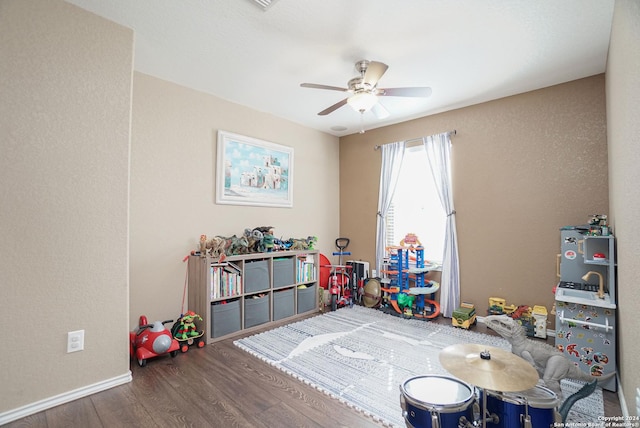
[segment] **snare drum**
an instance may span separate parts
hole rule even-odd
[[[473,404],[476,398],[474,390],[470,385],[450,377],[435,375],[413,377],[407,380],[400,386],[400,401],[406,426],[410,428],[438,428],[457,427],[462,417],[473,423]]]
[[[488,418],[487,423],[487,427],[495,428],[519,428],[524,426],[524,420],[527,412],[530,418],[532,428],[546,428],[553,427],[555,422],[560,422],[556,417],[556,410],[560,400],[554,392],[547,388],[541,386],[537,386],[528,390],[517,392],[505,393],[486,390],[487,398],[486,404],[489,415],[497,415],[498,419],[497,424]]]

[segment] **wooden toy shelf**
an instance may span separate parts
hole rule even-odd
[[[188,308],[202,316],[203,320],[197,323],[198,328],[205,331],[206,344],[240,333],[249,331],[273,322],[289,319],[294,319],[318,310],[318,301],[319,253],[313,250],[308,251],[287,251],[230,256],[221,263],[209,257],[190,256],[188,262]]]

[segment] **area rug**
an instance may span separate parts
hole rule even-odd
[[[444,375],[455,378],[440,366],[438,355],[440,351],[450,345],[462,343],[478,343],[510,350],[510,344],[502,338],[426,321],[398,317],[373,309],[357,306],[323,314],[235,341],[235,345],[303,382],[316,388],[389,427],[405,427],[400,406],[400,386],[413,377],[428,375]],[[598,426],[598,417],[604,415],[602,391],[599,387],[591,396],[579,401],[572,407],[567,422],[589,422],[591,426]],[[562,386],[565,398],[577,390],[584,384],[563,379]]]

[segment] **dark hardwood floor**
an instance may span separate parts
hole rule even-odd
[[[232,343],[239,335],[198,349],[194,348],[173,358],[165,356],[151,360],[142,368],[132,361],[132,382],[30,416],[5,425],[9,428],[22,427],[258,427],[379,427],[383,425],[239,349]],[[621,416],[621,411],[616,392],[604,391],[605,416]],[[478,324],[474,330],[491,334],[483,325]],[[449,319],[441,318],[433,322],[451,323]],[[249,334],[254,334],[263,330],[252,330]]]

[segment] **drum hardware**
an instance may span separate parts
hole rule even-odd
[[[537,384],[539,378],[536,370],[524,359],[508,351],[494,347],[476,344],[456,344],[443,349],[439,355],[439,361],[444,368],[459,379],[481,388],[497,391],[510,392],[523,391],[531,388]]]
[[[557,406],[560,400],[554,392],[547,388],[537,385],[529,390],[512,393],[507,393],[485,390],[483,400],[486,404],[486,412],[490,414],[499,416],[499,421],[496,427],[507,428],[547,428],[561,421],[560,413],[557,410]]]
[[[465,427],[463,422],[472,419],[477,408],[472,407],[476,400],[475,391],[473,387],[460,380],[441,375],[428,375],[409,378],[400,386],[400,402],[404,419],[407,427],[434,428]]]
[[[559,400],[557,395],[550,389],[537,385],[538,375],[534,368],[522,358],[500,348],[471,344],[461,344],[448,347],[441,351],[439,358],[443,367],[459,379],[436,375],[415,377],[408,380],[400,386],[400,402],[407,427],[432,428],[456,427],[461,428],[486,428],[488,423],[500,428],[547,428],[562,420],[558,407]]]
[[[495,424],[500,423],[500,416],[495,412],[490,412],[487,403],[488,390],[510,392],[524,391],[533,387],[538,383],[538,373],[526,360],[508,351],[494,347],[476,344],[458,344],[449,346],[440,352],[439,359],[442,366],[455,376],[482,390],[482,416],[478,418],[482,423],[482,427],[486,428],[487,422]],[[528,418],[531,424],[529,415],[525,415],[525,425]]]

